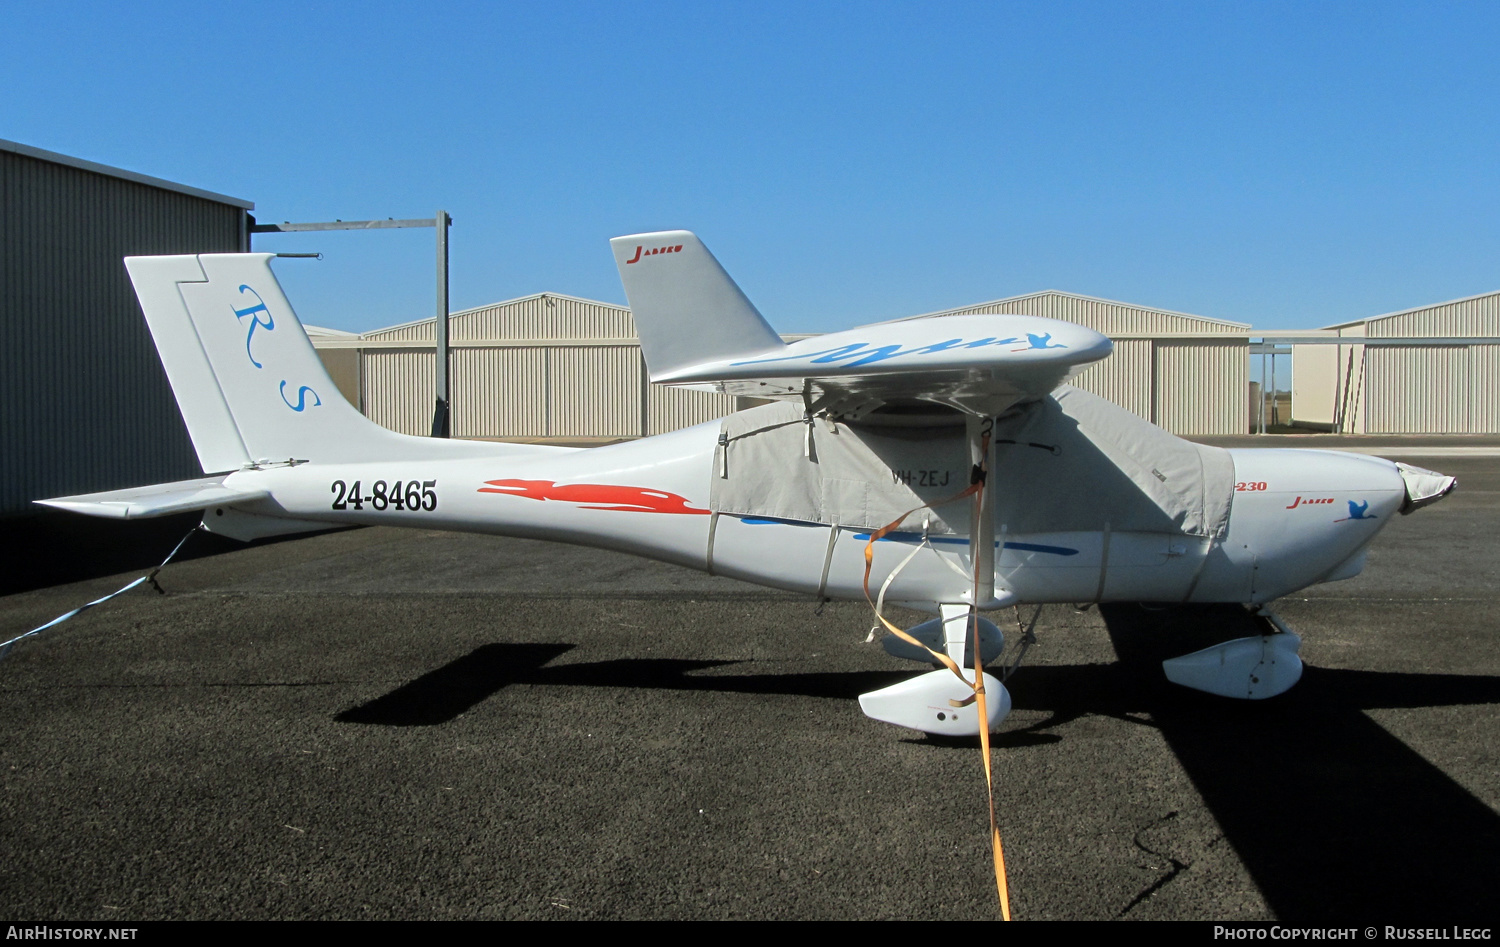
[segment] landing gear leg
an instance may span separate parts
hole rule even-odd
[[[968,541],[974,580],[966,603],[940,603],[941,619],[900,633],[895,641],[887,640],[886,650],[904,657],[934,658],[950,666],[860,697],[861,710],[874,719],[944,736],[987,736],[1011,710],[1011,698],[1001,682],[988,673],[982,673],[982,692],[959,675],[960,669],[968,670],[970,679],[1003,648],[1003,637],[992,623],[977,616],[976,609],[994,609],[1002,604],[995,595],[995,530],[993,507],[993,485],[988,479],[994,418],[971,416],[967,418],[968,451],[974,470],[970,488],[961,497],[974,497]],[[894,529],[899,520],[884,529]]]

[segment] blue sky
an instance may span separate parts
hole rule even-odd
[[[618,234],[677,227],[698,232],[778,330],[819,332],[1051,287],[1277,328],[1307,328],[1500,288],[1500,6],[1475,3],[685,3],[663,0],[599,3],[253,4],[26,4],[2,0],[0,18],[0,137],[254,200],[262,221],[453,215],[453,309],[544,291],[624,302],[606,240]],[[358,331],[432,315],[432,231],[258,237],[257,249],[325,252],[325,260],[277,264],[304,321]]]

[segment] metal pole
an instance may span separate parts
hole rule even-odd
[[[1270,357],[1271,398],[1270,417],[1270,424],[1273,425],[1279,423],[1279,410],[1276,371],[1276,354],[1273,352]]]
[[[450,436],[450,397],[451,393],[449,345],[449,283],[448,228],[451,221],[445,210],[437,210],[435,218],[437,279],[435,333],[436,348],[435,357],[436,402],[431,436],[445,438]]]
[[[1266,395],[1266,356],[1262,353],[1261,358],[1262,362],[1261,383],[1258,411],[1259,418],[1258,433],[1262,435],[1266,433],[1265,415]]]
[[[451,393],[449,343],[449,287],[447,237],[451,219],[445,211],[439,210],[432,219],[398,219],[293,223],[287,220],[279,224],[260,224],[250,214],[245,215],[244,248],[249,250],[251,235],[261,233],[317,232],[343,230],[395,229],[433,227],[437,230],[437,317],[435,321],[436,361],[436,403],[432,428],[432,437],[450,437],[450,399]],[[283,254],[277,256],[315,256],[321,259],[321,254]],[[363,354],[361,350],[360,358],[361,374],[363,374]]]

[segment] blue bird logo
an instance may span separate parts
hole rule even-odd
[[[1059,343],[1055,344],[1051,343],[1051,334],[1047,333],[1039,334],[1027,333],[1027,338],[1030,344],[1030,349],[1044,349],[1067,348],[1067,346]]]

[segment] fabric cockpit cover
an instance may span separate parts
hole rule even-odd
[[[994,464],[996,526],[1015,533],[1114,530],[1219,538],[1227,527],[1233,492],[1233,461],[1226,450],[1190,443],[1099,397],[1065,385],[1046,398],[1021,407],[996,422]],[[808,453],[808,422],[795,404],[775,403],[730,415],[723,420],[709,503],[714,512],[869,529],[883,527],[906,511],[960,493],[970,481],[963,425],[911,430],[813,419],[811,457]],[[912,516],[905,529],[921,529],[925,518],[932,534],[967,534],[971,503],[952,503]]]

